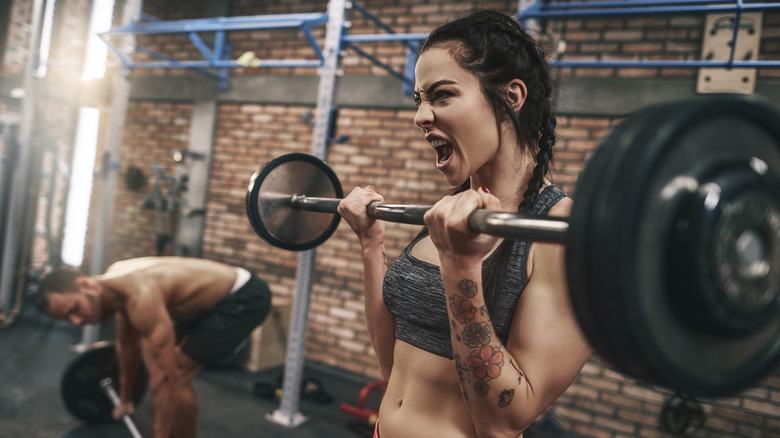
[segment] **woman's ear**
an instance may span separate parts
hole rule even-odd
[[[517,113],[522,107],[527,96],[527,89],[525,84],[522,80],[518,79],[514,79],[506,84],[506,89],[509,100],[513,107]]]

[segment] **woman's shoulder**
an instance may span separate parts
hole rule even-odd
[[[554,205],[552,205],[549,211],[548,216],[559,217],[566,217],[570,216],[573,204],[573,199],[565,195],[557,201]]]
[[[541,191],[536,201],[529,211],[530,214],[543,215],[557,217],[569,217],[571,210],[573,201],[566,193],[562,191],[556,186],[552,184],[547,184]]]

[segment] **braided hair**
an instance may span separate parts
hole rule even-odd
[[[530,152],[535,158],[535,167],[525,187],[517,188],[524,193],[517,212],[524,213],[536,202],[553,159],[556,119],[552,112],[551,101],[553,82],[543,50],[515,19],[500,12],[489,10],[477,11],[436,28],[420,46],[419,55],[434,47],[447,49],[458,65],[475,76],[479,81],[482,93],[491,104],[496,115],[506,115],[512,124],[521,152]],[[496,297],[506,271],[506,266],[511,254],[512,242],[506,241],[487,259],[483,269],[483,280],[486,304],[491,314],[495,306]],[[527,95],[520,111],[516,111],[504,86],[514,79],[520,79],[526,84]],[[471,188],[468,178],[454,193],[460,192]]]

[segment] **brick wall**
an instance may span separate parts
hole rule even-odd
[[[113,222],[115,224],[110,233],[108,257],[109,261],[158,254],[157,242],[158,232],[170,234],[172,244],[175,240],[175,227],[178,216],[168,217],[167,204],[162,207],[159,223],[156,209],[152,203],[143,204],[144,199],[154,192],[155,182],[154,166],[160,166],[159,194],[168,199],[172,183],[170,179],[177,175],[173,155],[177,149],[187,149],[189,140],[189,125],[192,109],[191,105],[187,104],[140,102],[133,102],[128,107],[127,118],[119,158],[121,165],[119,172],[120,176],[116,190]],[[145,174],[147,181],[146,187],[140,192],[133,191],[128,187],[123,178],[131,166],[139,167]],[[165,246],[163,255],[172,255],[172,247]],[[100,199],[96,193],[102,188],[98,185],[93,192],[93,199]],[[100,207],[94,204],[92,218],[98,214],[95,209]]]
[[[218,108],[202,256],[246,266],[268,280],[275,295],[290,296],[294,290],[298,254],[271,247],[254,234],[246,218],[244,203],[248,179],[260,164],[287,152],[310,152],[312,125],[303,120],[312,107],[263,104],[224,103]],[[431,165],[431,153],[412,123],[413,111],[406,109],[391,110],[340,108],[336,135],[350,135],[349,142],[332,145],[329,160],[346,191],[356,185],[375,184],[390,202],[431,204],[448,189]],[[318,248],[310,308],[306,348],[306,358],[371,377],[379,377],[365,329],[362,299],[362,267],[358,243],[346,224],[342,223],[332,238]],[[133,165],[143,169],[150,181],[143,192],[131,192],[119,178],[108,261],[156,253],[155,211],[141,208],[141,200],[152,191],[151,165],[159,162],[165,175],[175,174],[172,151],[187,148],[192,108],[190,103],[131,101],[120,153],[121,176]],[[640,384],[615,372],[594,355],[575,383],[553,407],[566,421],[565,428],[589,437],[668,437],[657,421],[669,391]],[[698,59],[703,20],[699,16],[572,20],[550,23],[550,34],[564,30],[568,56],[588,58],[600,56],[630,58],[641,54],[648,59]],[[707,417],[703,429],[689,435],[701,437],[769,437],[780,428],[780,376],[777,371],[755,387],[735,397],[701,401]],[[600,139],[621,119],[612,117],[588,117],[559,114],[557,163],[551,179],[576,199],[576,179]],[[478,2],[399,0],[363,1],[366,7],[399,32],[425,32],[444,19],[446,13],[475,6]],[[312,52],[299,34],[283,31],[231,33],[234,57],[247,50],[282,59],[309,57]],[[253,15],[325,11],[327,2],[234,0],[232,15]],[[690,69],[562,69],[560,77],[652,77],[660,80],[696,74]],[[25,49],[25,1],[14,1],[14,17],[1,72],[12,74],[25,62],[17,55]],[[203,17],[206,1],[144,1],[145,11],[165,20]],[[761,54],[769,59],[780,57],[780,14],[765,14]],[[152,37],[141,42],[183,58],[195,54],[190,42],[179,36]],[[417,231],[417,226],[387,224],[387,253],[392,260]],[[400,43],[366,45],[368,52],[395,66],[402,66],[406,55]],[[352,53],[344,62],[345,74],[388,74]],[[231,76],[247,74],[314,75],[313,69],[260,69],[231,70]],[[352,33],[381,33],[354,11]],[[190,75],[191,71],[175,70],[136,71],[134,75]],[[517,1],[479,3],[514,13]],[[759,78],[777,77],[780,70],[763,70]],[[555,35],[543,34],[547,46],[552,48]],[[100,206],[93,205],[92,224]],[[325,29],[316,29],[315,34],[320,39]],[[101,144],[106,145],[104,125]],[[166,194],[170,183],[162,183]]]
[[[23,72],[28,55],[29,47],[29,24],[31,20],[33,2],[22,0],[14,0],[11,6],[9,29],[5,39],[5,49],[3,53],[3,58],[0,62],[0,76],[8,76],[19,75]]]

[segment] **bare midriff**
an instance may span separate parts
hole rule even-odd
[[[379,412],[381,438],[410,437],[446,437],[450,438],[477,437],[458,382],[454,361],[445,358],[414,347],[396,339],[394,350],[394,365]]]

